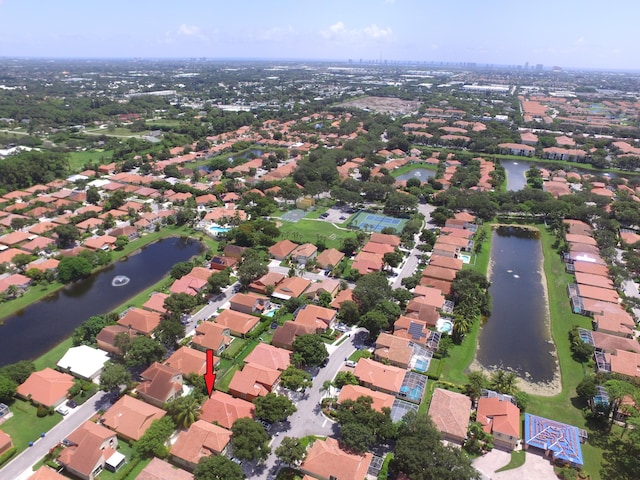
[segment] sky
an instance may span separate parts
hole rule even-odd
[[[156,58],[180,58],[203,57],[219,59],[311,60],[366,61],[474,62],[478,64],[537,65],[612,70],[640,70],[640,30],[636,24],[640,8],[635,0],[535,0],[251,0],[0,0],[0,57],[115,58],[147,57]]]

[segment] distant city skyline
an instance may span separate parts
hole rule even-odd
[[[208,0],[184,0],[180,2],[165,0],[110,0],[45,2],[41,0],[0,0],[0,17],[3,21],[0,37],[0,57],[105,58],[200,58],[331,60],[336,61],[438,62],[528,66],[531,70],[538,64],[550,67],[640,71],[640,58],[635,51],[640,39],[628,1],[613,0],[605,4],[591,0],[516,2],[501,0],[460,0],[454,3],[434,0],[288,0],[235,2]]]

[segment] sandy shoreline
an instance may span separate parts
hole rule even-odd
[[[554,357],[555,365],[552,381],[546,382],[534,382],[522,377],[518,375],[517,387],[528,394],[542,396],[554,396],[560,394],[562,390],[561,374],[558,360],[557,359],[557,349],[551,333],[551,323],[549,305],[548,287],[544,270],[544,252],[541,252],[539,266],[539,271],[544,296],[545,308],[545,324],[547,331],[548,342],[552,347],[550,354]],[[496,370],[481,365],[477,358],[479,346],[479,340],[476,346],[476,353],[473,360],[469,366],[469,370],[482,372],[489,375]],[[490,258],[487,269],[487,278],[490,282],[493,269],[493,262]],[[541,243],[539,248],[543,249]],[[530,227],[527,229],[537,229]]]

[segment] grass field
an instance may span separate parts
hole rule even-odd
[[[57,413],[40,418],[37,417],[36,412],[37,409],[28,402],[20,400],[16,400],[9,408],[13,412],[14,416],[2,424],[2,430],[11,436],[14,445],[19,453],[29,447],[29,442],[37,440],[42,432],[47,432],[62,420],[62,416]]]
[[[428,163],[422,162],[420,163],[412,163],[398,168],[389,173],[394,177],[398,177],[398,176],[416,169],[423,169],[437,171],[437,165],[430,164]]]
[[[322,221],[303,219],[296,223],[281,221],[282,225],[279,227],[282,233],[279,240],[286,239],[299,243],[313,243],[317,242],[319,238],[325,239],[326,247],[339,249],[342,245],[342,240],[348,237],[355,238],[356,235],[354,231],[342,230],[335,227],[332,224]]]
[[[99,150],[87,150],[89,151],[71,152],[69,154],[69,161],[71,172],[78,172],[84,170],[84,165],[88,162],[96,162],[99,164],[109,163],[113,154],[112,150],[105,151]]]

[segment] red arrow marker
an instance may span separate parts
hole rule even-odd
[[[216,373],[214,372],[213,355],[213,350],[209,349],[206,352],[206,371],[204,377],[209,397],[210,397],[214,388]]]

